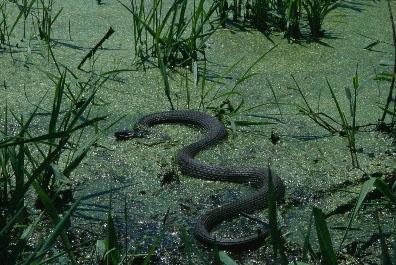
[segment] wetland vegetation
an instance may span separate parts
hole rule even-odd
[[[392,1],[272,0],[198,0],[194,1],[136,0],[100,1],[0,0],[1,113],[0,117],[0,260],[6,264],[265,264],[396,264],[396,179],[395,118],[396,37]],[[270,166],[285,181],[286,191],[284,202],[274,203],[271,188],[269,210],[221,226],[216,233],[236,237],[268,225],[271,234],[258,250],[235,253],[203,248],[193,237],[191,230],[197,217],[209,209],[247,194],[250,190],[223,183],[207,183],[181,176],[172,158],[179,148],[200,135],[188,129],[160,127],[173,138],[166,142],[156,137],[121,143],[114,140],[113,133],[118,129],[132,128],[134,121],[146,113],[170,109],[197,109],[218,117],[228,128],[232,137],[199,158],[218,164]]]

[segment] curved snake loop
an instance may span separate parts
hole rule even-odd
[[[274,187],[276,201],[282,198],[284,194],[284,186],[280,177],[265,168],[255,167],[250,167],[220,166],[207,164],[194,159],[195,156],[201,151],[215,145],[227,137],[227,132],[223,125],[218,119],[203,112],[188,110],[175,110],[173,111],[159,112],[150,114],[143,117],[137,122],[138,127],[142,126],[153,132],[152,126],[159,124],[165,124],[173,123],[192,126],[200,130],[205,133],[204,137],[197,141],[189,145],[182,148],[177,155],[177,161],[180,169],[183,174],[196,178],[210,180],[225,181],[245,184],[257,189],[252,195],[211,210],[199,217],[195,227],[194,234],[197,239],[203,244],[209,247],[214,247],[216,244],[218,248],[233,250],[250,249],[259,247],[263,241],[268,235],[268,231],[246,236],[241,238],[217,238],[210,233],[213,229],[223,221],[235,219],[242,213],[249,214],[255,211],[267,208],[268,204],[268,180],[271,175]],[[118,140],[123,140],[133,137],[143,137],[139,133],[128,131],[114,133]]]

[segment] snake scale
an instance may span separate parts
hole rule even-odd
[[[151,127],[158,124],[178,124],[191,126],[196,128],[205,133],[204,137],[197,141],[182,148],[177,155],[177,162],[182,173],[191,177],[208,180],[223,181],[245,184],[257,189],[251,196],[245,197],[237,201],[226,204],[211,210],[200,216],[196,223],[194,234],[196,238],[203,244],[209,247],[216,246],[221,249],[237,250],[257,248],[268,235],[268,231],[258,233],[239,238],[217,238],[210,233],[213,229],[223,221],[235,219],[242,213],[250,214],[255,211],[267,208],[268,203],[267,199],[268,189],[269,170],[265,168],[255,167],[219,166],[205,163],[193,158],[201,151],[215,145],[227,137],[227,131],[221,122],[216,118],[208,114],[199,111],[187,110],[174,110],[169,111],[153,113],[142,117],[137,123],[136,128],[144,127],[150,132],[154,132]],[[272,181],[274,185],[275,199],[278,200],[284,195],[284,186],[282,181],[279,176],[271,172]],[[144,137],[144,134],[136,131],[123,131],[114,133],[118,140],[124,140],[136,137]]]

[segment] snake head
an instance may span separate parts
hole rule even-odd
[[[124,130],[126,131],[119,131],[114,133],[114,135],[116,138],[116,140],[128,140],[134,138],[143,138],[146,136],[142,133],[137,131],[128,130]]]

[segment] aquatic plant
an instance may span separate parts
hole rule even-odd
[[[227,0],[216,0],[217,3],[218,1],[218,8],[217,13],[221,21],[222,21],[221,25],[224,29],[225,28],[227,19],[228,19],[228,13],[230,9],[228,4]],[[234,15],[237,16],[237,14]]]
[[[329,0],[303,0],[302,2],[302,6],[303,6],[305,11],[306,11],[308,22],[310,29],[311,33],[311,37],[314,39],[323,36],[324,32],[322,29],[322,24],[326,15],[333,9],[334,5],[331,5],[331,1]]]
[[[278,46],[275,45],[255,60],[237,80],[231,88],[224,91],[224,87],[219,86],[226,77],[235,67],[241,63],[244,58],[240,59],[230,66],[214,80],[207,80],[207,76],[206,61],[204,64],[202,72],[199,77],[198,69],[193,70],[193,80],[200,80],[200,82],[194,84],[193,88],[199,88],[199,93],[196,99],[191,98],[192,93],[192,89],[189,85],[187,74],[185,78],[185,87],[186,99],[185,106],[190,109],[199,109],[205,112],[209,111],[224,122],[229,124],[233,132],[233,136],[236,136],[236,127],[239,126],[264,125],[273,124],[270,122],[264,121],[242,120],[235,120],[236,117],[265,106],[276,104],[276,99],[272,102],[267,102],[253,106],[246,107],[244,98],[242,92],[238,91],[238,88],[242,83],[259,74],[259,72],[252,72],[252,68],[265,58],[265,56]],[[196,106],[193,106],[192,102],[196,102]]]
[[[175,0],[163,17],[162,0],[155,0],[152,8],[147,14],[144,10],[144,5],[145,1],[141,0],[139,7],[135,1],[131,1],[131,8],[120,2],[133,16],[133,21],[135,46],[135,52],[142,60],[151,55],[156,56],[158,60],[162,60],[163,64],[168,67],[181,66],[191,66],[193,62],[198,60],[198,52],[205,56],[206,41],[216,30],[219,26],[212,26],[211,18],[213,13],[217,10],[218,3],[214,3],[205,11],[205,0],[200,0],[197,5],[194,0],[194,9],[191,15],[186,14],[188,0]],[[152,37],[149,40],[148,36]],[[161,63],[158,63],[159,68]]]
[[[304,101],[304,105],[296,104],[301,114],[306,115],[318,125],[331,133],[337,133],[341,136],[347,138],[348,142],[348,148],[350,153],[352,166],[358,168],[359,168],[356,145],[356,134],[359,129],[365,127],[375,126],[375,124],[371,123],[360,125],[356,125],[357,107],[357,96],[366,85],[374,79],[372,75],[361,83],[359,81],[358,71],[357,68],[353,80],[353,89],[346,87],[344,91],[349,102],[349,114],[352,120],[351,122],[346,118],[347,116],[344,111],[343,111],[335,93],[326,77],[326,83],[337,111],[338,115],[338,119],[326,113],[319,110],[319,104],[316,112],[309,103],[302,90],[292,74],[292,78],[296,84],[296,88],[289,87],[289,89],[296,90]]]
[[[150,264],[151,259],[154,257],[156,250],[165,233],[167,227],[165,225],[158,237],[146,236],[137,243],[137,246],[145,244],[149,240],[155,240],[151,247],[147,253],[137,253],[138,249],[136,246],[133,250],[127,246],[129,242],[125,242],[124,246],[121,245],[118,238],[113,216],[112,213],[112,190],[110,190],[106,226],[106,235],[105,239],[100,239],[96,240],[96,249],[95,247],[96,261],[100,264],[135,264],[138,260],[142,259],[143,262],[138,264]],[[124,214],[125,226],[128,227],[128,214],[126,200],[124,203]],[[126,229],[124,237],[128,239],[127,231]]]
[[[393,69],[392,73],[380,73],[376,75],[375,80],[385,80],[390,82],[390,85],[387,98],[384,106],[379,107],[384,111],[381,117],[379,120],[379,124],[378,128],[385,131],[393,131],[394,134],[396,134],[396,103],[394,99],[394,90],[396,79],[396,56],[393,62]],[[396,54],[396,32],[393,14],[390,1],[388,0],[387,3],[391,24],[392,32],[392,36],[394,51],[394,57]],[[389,125],[385,124],[385,119],[387,115],[390,115],[391,121]],[[393,103],[393,110],[389,108],[392,101]]]
[[[263,31],[268,29],[268,19],[269,19],[268,15],[269,9],[268,11],[267,1],[265,0],[252,0],[252,12],[251,16],[252,22],[253,27]]]
[[[288,39],[290,41],[292,41],[300,39],[301,35],[300,27],[301,9],[301,0],[289,0],[289,3],[286,16],[287,22],[287,29],[285,35]]]
[[[271,8],[270,14],[271,14],[273,26],[281,30],[282,31],[286,31],[287,29],[287,12],[286,14],[289,5],[289,1],[287,0],[272,0],[270,4]]]
[[[1,4],[0,2],[0,11],[2,16],[0,20],[0,50],[4,50],[5,49],[1,46],[5,44],[5,32],[7,28],[6,19],[7,15],[6,14],[6,2],[2,2]]]
[[[22,16],[23,16],[24,20],[23,33],[23,38],[27,37],[26,36],[26,21],[32,9],[33,4],[37,1],[35,0],[31,0],[31,2],[25,1],[23,1],[22,6],[22,7],[19,12],[15,19],[15,20],[8,22],[8,19],[10,16],[7,10],[7,1],[3,1],[0,5],[0,9],[2,16],[0,20],[0,44],[6,44],[6,40],[12,60],[13,59],[14,61],[13,52],[11,48],[10,37],[12,33],[19,21]],[[12,25],[10,29],[9,25]],[[6,48],[1,48],[4,49]]]
[[[89,117],[96,93],[108,78],[95,80],[94,83],[88,82],[77,82],[78,89],[74,89],[66,80],[66,73],[72,71],[66,70],[58,77],[53,75],[48,76],[55,82],[52,108],[49,113],[48,130],[46,134],[35,136],[29,126],[36,117],[42,101],[51,89],[47,91],[26,121],[15,113],[9,111],[6,106],[2,122],[4,126],[1,131],[0,146],[0,173],[0,202],[2,210],[0,217],[0,222],[2,229],[0,233],[0,254],[12,265],[24,258],[27,264],[33,264],[33,261],[42,260],[44,256],[53,245],[58,235],[60,235],[72,264],[77,264],[65,229],[65,223],[78,205],[78,199],[63,218],[59,217],[58,210],[73,200],[69,178],[71,173],[79,166],[91,147],[115,122],[100,131],[95,129],[92,136],[87,139],[83,139],[83,135],[90,128],[96,127],[99,122],[105,119],[105,116]],[[36,206],[49,214],[54,230],[51,236],[38,242],[35,251],[31,252],[27,251],[27,242],[38,229],[37,224],[42,221],[43,212],[29,224],[29,212],[26,205],[35,206],[31,204],[30,190],[34,190],[38,198]],[[10,123],[9,113],[11,113],[16,126],[20,126],[20,132],[15,135],[8,135]],[[73,141],[73,148],[69,145]]]
[[[39,35],[40,39],[44,40],[47,42],[50,40],[51,36],[51,31],[53,23],[55,22],[59,15],[62,11],[62,9],[61,9],[56,13],[54,17],[52,17],[53,7],[53,1],[51,0],[46,1],[44,0],[40,0],[41,8],[40,6],[41,13],[42,11],[41,18],[38,15],[37,18]]]

